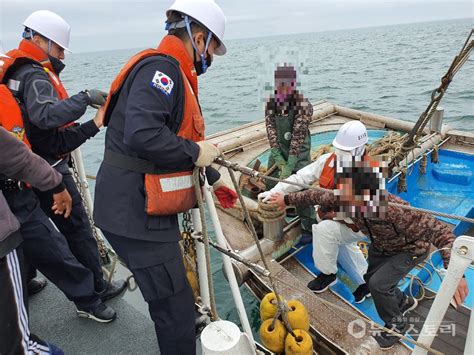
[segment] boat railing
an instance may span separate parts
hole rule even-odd
[[[447,271],[440,288],[432,305],[425,321],[419,337],[417,341],[425,346],[430,347],[436,335],[460,281],[466,270],[474,260],[474,238],[465,235],[457,237],[453,245],[449,265]],[[474,313],[471,311],[470,319],[464,352],[464,354],[474,354]],[[418,355],[427,354],[427,351],[416,345],[413,354]]]

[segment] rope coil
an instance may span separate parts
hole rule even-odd
[[[258,205],[258,209],[257,209],[259,221],[264,222],[272,222],[283,219],[286,215],[285,210],[280,210],[278,206],[278,205],[266,203],[259,200]]]

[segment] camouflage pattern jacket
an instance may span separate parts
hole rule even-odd
[[[352,218],[355,224],[359,227],[362,232],[370,237],[373,247],[379,251],[388,255],[392,255],[402,252],[407,252],[416,256],[420,256],[428,252],[432,242],[438,249],[445,248],[452,248],[455,237],[447,225],[428,214],[400,208],[388,205],[384,219],[372,218],[368,219],[364,218]],[[308,190],[300,192],[289,193],[287,199],[290,205],[295,205],[300,206],[317,204],[329,207],[336,208],[337,204],[336,198],[332,193],[315,190]],[[406,201],[397,196],[389,194],[389,201],[400,204],[409,205]],[[447,267],[451,250],[442,250],[441,253],[444,262],[444,266]]]
[[[299,108],[293,108],[298,111],[295,115],[294,123],[293,124],[292,137],[289,150],[289,155],[298,156],[300,149],[303,144],[308,133],[308,128],[312,118],[313,112],[313,108],[309,101],[305,99]],[[278,115],[278,119],[284,119],[285,116],[288,116],[288,112],[276,112],[275,106],[269,101],[266,106],[265,113],[265,121],[268,138],[271,148],[279,148],[276,120]]]

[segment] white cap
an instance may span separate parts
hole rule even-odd
[[[47,10],[39,10],[30,14],[23,24],[24,26],[29,28],[54,42],[62,48],[69,51],[69,44],[71,28],[70,26],[62,17],[55,13]]]
[[[226,23],[226,19],[222,10],[218,4],[216,4],[214,0],[175,0],[175,1],[166,12],[166,16],[169,17],[171,11],[176,11],[191,17],[199,22],[212,32],[215,37],[219,40],[220,46],[213,52],[217,55],[224,55],[226,52],[226,47],[223,42]]]
[[[338,131],[332,143],[335,148],[346,151],[351,151],[357,148],[364,146],[368,141],[368,135],[367,130],[364,124],[359,121],[349,121],[342,125]]]

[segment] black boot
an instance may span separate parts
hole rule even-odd
[[[321,274],[316,277],[315,279],[308,283],[307,287],[311,289],[314,293],[321,293],[328,289],[330,286],[335,285],[337,281],[336,274],[329,274],[329,275],[321,273]]]
[[[44,278],[40,277],[36,277],[28,281],[27,285],[28,295],[33,295],[39,292],[45,288],[47,284],[47,280]]]

